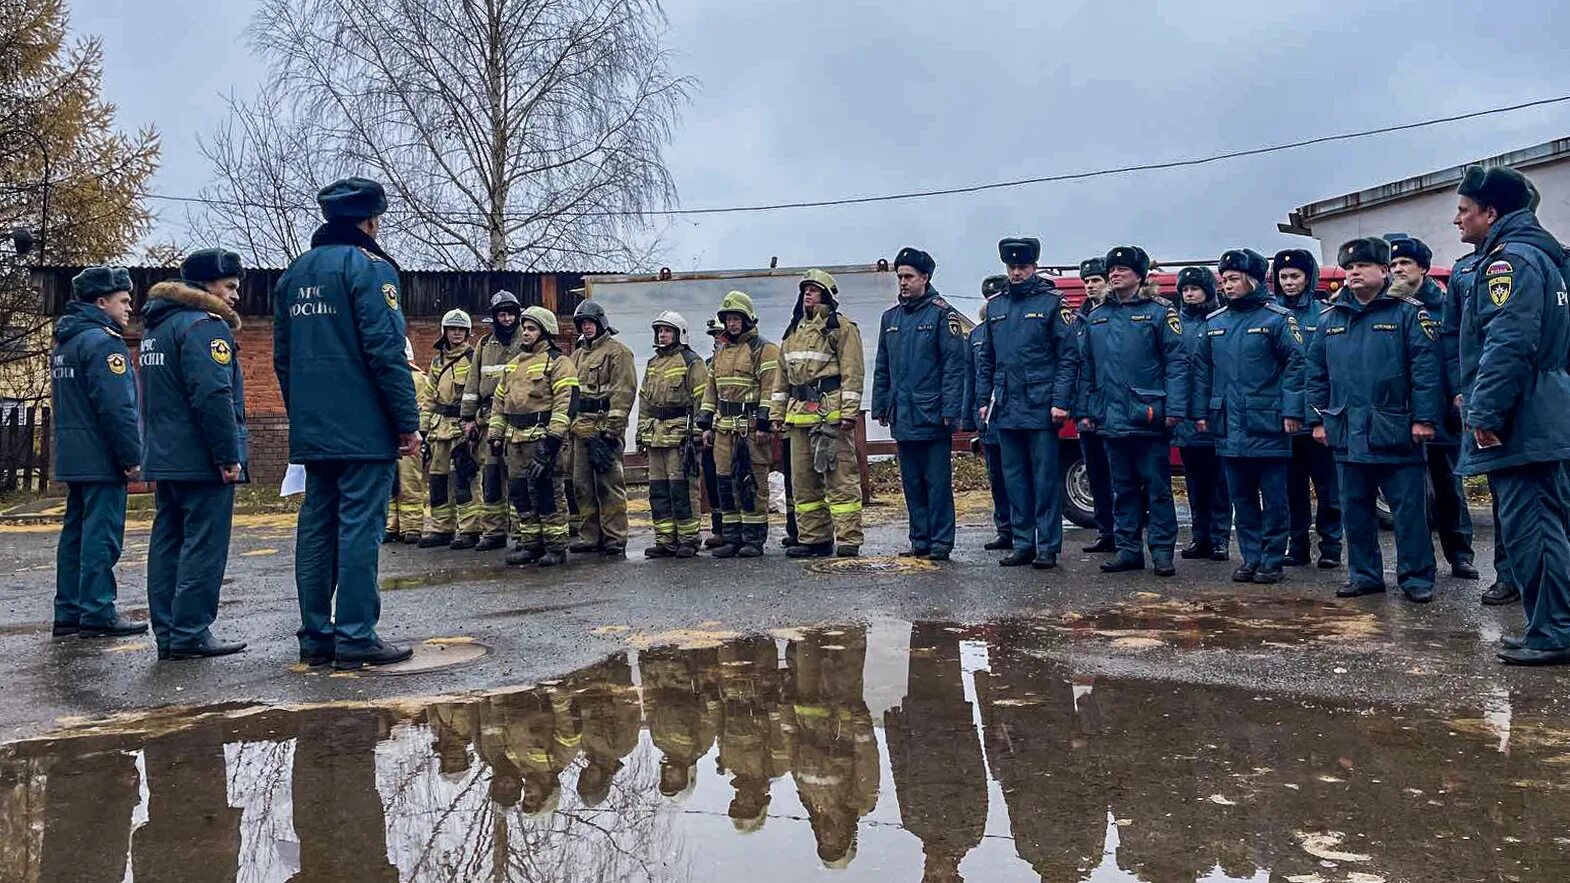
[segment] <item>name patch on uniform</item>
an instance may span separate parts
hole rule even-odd
[[[1226,335],[1226,329],[1211,329],[1207,331],[1208,336],[1217,337]]]
[[[1346,326],[1332,326],[1326,328],[1324,332],[1326,336],[1333,335],[1342,334],[1346,332]]]
[[[1130,320],[1135,322],[1148,321],[1152,318],[1148,315],[1141,314],[1138,314],[1130,316]]]
[[[1384,323],[1377,323],[1372,326],[1374,331],[1391,332],[1399,331],[1399,327],[1396,324]]]
[[[215,339],[210,342],[210,356],[214,362],[222,366],[226,366],[230,364],[232,360],[232,349],[228,342],[222,339]]]
[[[117,353],[111,353],[106,356],[106,360],[107,366],[110,372],[115,375],[124,375],[127,369],[127,362],[124,355]]]
[[[396,286],[391,283],[384,283],[381,290],[386,302],[391,309],[395,310],[399,309],[398,292]]]
[[[1267,327],[1249,327],[1246,332],[1248,334],[1266,334],[1270,333],[1270,329]]]
[[[1097,318],[1092,318],[1089,323],[1093,325],[1098,325],[1107,323],[1110,320],[1106,317],[1099,317]]]
[[[1025,319],[1042,319],[1046,318],[1046,314],[1039,312],[1027,312],[1024,316]]]

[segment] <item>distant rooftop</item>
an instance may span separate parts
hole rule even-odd
[[[1460,164],[1440,170],[1340,196],[1317,201],[1300,207],[1292,212],[1288,222],[1277,225],[1281,232],[1307,236],[1316,221],[1431,192],[1454,188],[1459,185],[1466,168],[1472,164],[1487,167],[1506,166],[1522,170],[1570,158],[1570,138],[1561,138],[1491,157]]]

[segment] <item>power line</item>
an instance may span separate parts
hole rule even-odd
[[[1192,158],[1145,163],[1087,171],[1033,177],[958,187],[904,192],[871,196],[719,207],[634,211],[593,211],[581,213],[583,217],[683,216],[766,212],[900,201],[969,194],[1041,184],[1090,179],[1139,172],[1191,167],[1319,145],[1429,127],[1568,102],[1570,94],[1487,109],[1370,129],[1327,135],[1295,141]],[[219,200],[210,198],[141,193],[144,197],[157,200],[218,206],[241,206],[279,210],[300,210],[304,207],[286,207],[273,204]],[[478,212],[444,214],[443,217],[486,217]]]

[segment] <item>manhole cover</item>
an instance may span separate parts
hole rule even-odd
[[[934,571],[938,569],[937,565],[921,559],[890,557],[862,557],[858,558],[827,559],[808,564],[806,569],[812,572],[833,575],[900,575]]]
[[[414,655],[409,660],[391,665],[364,668],[354,673],[360,675],[400,675],[420,673],[467,663],[488,655],[490,648],[468,637],[434,638],[413,645]]]

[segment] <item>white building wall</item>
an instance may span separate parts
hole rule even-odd
[[[1313,222],[1312,231],[1319,241],[1322,264],[1334,265],[1339,245],[1353,238],[1403,232],[1421,239],[1433,249],[1435,267],[1449,267],[1458,257],[1471,252],[1471,247],[1461,242],[1453,222],[1456,210],[1456,195],[1453,188],[1381,204]],[[1543,197],[1537,214],[1545,227],[1563,242],[1570,245],[1570,160],[1562,160],[1525,170]]]

